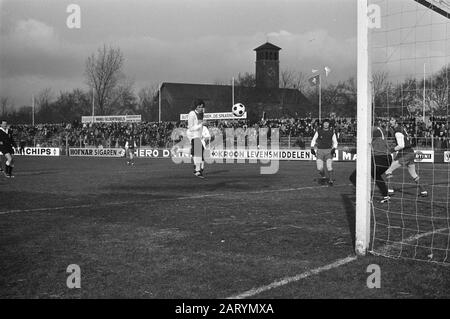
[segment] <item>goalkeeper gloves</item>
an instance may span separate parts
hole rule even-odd
[[[332,156],[335,156],[336,150],[335,148],[332,148],[331,153]]]
[[[316,153],[314,148],[311,148],[311,154],[315,156],[316,156]]]

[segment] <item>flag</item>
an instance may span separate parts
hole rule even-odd
[[[319,71],[315,69],[312,69],[312,73],[315,73]]]
[[[319,74],[310,78],[309,79],[310,84],[313,86],[318,85],[320,80],[320,76]]]
[[[331,70],[328,66],[325,66],[324,71],[325,69],[326,77],[327,77]]]

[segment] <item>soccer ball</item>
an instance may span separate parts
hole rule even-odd
[[[240,117],[244,115],[245,111],[245,106],[241,103],[235,103],[232,108],[232,112],[235,116]]]

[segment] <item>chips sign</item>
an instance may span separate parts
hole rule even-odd
[[[233,120],[246,119],[247,117],[247,112],[246,112],[241,116],[240,117],[235,115],[231,112],[225,112],[221,113],[204,113],[204,120]],[[188,119],[188,114],[180,114],[180,121],[183,121]]]
[[[22,151],[19,149],[15,149],[14,153],[16,154],[14,155],[25,156],[60,156],[60,150],[59,148],[49,147],[25,147]],[[0,151],[0,155],[4,155],[1,153]]]
[[[125,155],[125,150],[121,148],[69,148],[69,156],[76,156],[97,157],[124,157]]]
[[[82,123],[104,123],[123,122],[141,122],[141,115],[113,115],[111,116],[82,116]]]

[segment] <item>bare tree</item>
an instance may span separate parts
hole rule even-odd
[[[425,83],[425,98],[429,104],[429,109],[437,114],[442,115],[446,115],[448,112],[448,108],[450,99],[449,82],[448,75],[450,71],[450,65],[447,65],[435,74],[430,77]],[[420,87],[422,88],[424,84],[422,80]],[[423,92],[421,96],[423,99]]]
[[[256,79],[254,74],[251,74],[247,72],[243,75],[242,76],[240,72],[238,75],[238,77],[235,84],[236,86],[249,87],[255,87],[256,85]]]
[[[387,80],[388,76],[388,73],[386,72],[378,72],[372,75],[372,85],[375,96],[383,92],[386,88],[388,84]]]
[[[305,90],[307,83],[307,75],[302,72],[289,69],[286,69],[281,72],[280,83],[280,88],[286,88],[299,90],[303,92]]]
[[[47,123],[52,122],[54,118],[54,114],[52,106],[53,94],[50,88],[45,88],[40,91],[35,98],[35,102],[37,106],[36,115],[36,121],[38,122],[42,122]]]
[[[157,115],[157,111],[159,94],[159,84],[153,84],[153,85],[141,89],[138,94],[138,110],[142,116],[148,120],[156,119]]]
[[[124,58],[120,48],[107,47],[105,45],[97,50],[97,55],[93,54],[87,58],[86,63],[85,74],[87,78],[87,82],[90,87],[95,89],[95,99],[100,114],[104,114],[105,110],[110,102],[115,88],[118,86],[119,82],[123,77],[122,69]]]
[[[35,101],[40,109],[45,108],[47,108],[51,103],[53,98],[53,94],[51,88],[47,88],[43,89],[37,94],[36,99]]]
[[[131,81],[123,81],[123,83],[118,84],[111,94],[111,103],[104,109],[110,114],[135,114],[138,106],[137,98],[134,92],[133,85],[135,84]]]
[[[301,72],[298,72],[294,78],[294,84],[293,88],[296,89],[297,89],[303,92],[304,91],[307,84],[308,83],[306,74],[300,71]]]
[[[286,69],[284,70],[282,70],[280,80],[280,88],[293,88],[294,82],[294,73],[292,70]]]

